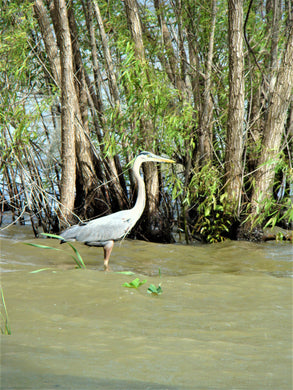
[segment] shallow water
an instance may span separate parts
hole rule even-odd
[[[70,248],[53,240],[34,240],[29,227],[16,226],[0,231],[1,253],[1,283],[5,296],[12,335],[1,335],[1,389],[171,389],[228,389],[292,389],[292,244],[271,242],[259,244],[243,242],[226,242],[221,244],[189,246],[179,245],[164,245],[126,240],[115,245],[110,261],[112,273],[103,272],[102,249],[75,244],[87,266],[86,270],[75,269]],[[123,287],[123,282],[128,282],[137,277],[148,281],[137,290]],[[56,247],[65,251],[44,250],[24,245],[24,242],[35,242]],[[163,292],[160,296],[152,296],[146,292],[151,283],[162,286]],[[133,271],[134,275],[119,274],[118,271]],[[30,272],[44,268],[49,269],[36,273]]]

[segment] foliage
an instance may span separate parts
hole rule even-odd
[[[252,229],[263,225],[263,229],[268,227],[273,228],[277,225],[283,226],[288,229],[290,225],[293,221],[293,205],[291,197],[287,196],[282,199],[282,201],[269,197],[264,196],[259,202],[257,206],[256,217],[253,217],[252,214],[248,213],[246,218],[243,223],[248,221]]]
[[[123,285],[124,287],[133,288],[137,289],[138,288],[147,282],[145,281],[147,280],[142,280],[142,282],[139,278],[135,278],[135,279],[128,283],[129,282],[125,282]]]
[[[11,329],[10,327],[8,314],[6,305],[3,291],[2,287],[0,288],[1,292],[1,301],[3,308],[3,314],[1,311],[0,314],[1,322],[3,322],[3,325],[0,326],[1,332],[2,334],[11,335]]]
[[[70,2],[71,17],[78,32],[71,31],[74,51],[75,80],[83,130],[90,143],[90,152],[97,180],[89,180],[92,186],[86,187],[81,169],[82,155],[79,156],[76,194],[82,198],[81,207],[76,211],[77,217],[83,218],[83,208],[95,198],[103,209],[93,208],[93,215],[98,215],[119,205],[119,196],[112,183],[119,183],[128,205],[133,203],[134,188],[128,165],[138,151],[147,149],[176,158],[178,164],[171,177],[160,170],[160,185],[161,195],[157,212],[166,215],[169,225],[176,224],[185,231],[187,241],[194,235],[207,242],[220,241],[233,234],[232,228],[235,219],[229,207],[229,196],[224,191],[229,172],[225,171],[227,115],[229,103],[229,62],[227,2],[216,2],[217,12],[211,75],[207,76],[212,14],[212,2],[184,0],[179,8],[176,2],[165,1],[159,9],[149,3],[138,2],[143,34],[143,59],[137,56],[123,1],[98,1],[112,63],[110,68],[103,50],[100,28],[95,17],[90,17],[90,3]],[[62,169],[60,150],[60,86],[55,84],[50,75],[50,55],[31,1],[5,1],[0,16],[0,71],[1,101],[0,126],[1,134],[0,195],[5,197],[14,218],[22,221],[23,213],[28,212],[36,237],[40,226],[46,232],[57,231]],[[273,19],[273,2],[254,3],[248,14],[248,4],[244,3],[246,45],[245,60],[245,114],[242,184],[242,196],[238,205],[236,222],[244,222],[252,218],[250,205],[259,156],[262,151],[264,127],[271,100],[272,88],[288,35],[289,3],[283,2]],[[281,163],[276,169],[274,193],[259,200],[259,215],[252,222],[263,226],[288,225],[292,217],[289,189],[289,168],[292,164],[290,125],[288,120],[283,136]],[[199,149],[206,140],[212,149],[212,158],[203,162]],[[210,100],[211,107],[206,127],[202,128],[202,119],[207,117],[203,108],[206,95]],[[118,103],[113,95],[110,75],[117,79]],[[52,15],[44,2],[52,34],[56,37]],[[72,244],[68,243],[74,252],[73,258],[77,265],[83,267],[80,256]],[[114,165],[110,160],[114,155],[119,181],[112,170]],[[208,76],[211,90],[205,91]],[[288,111],[288,119],[293,111],[292,104]],[[95,33],[91,41],[90,26]],[[202,138],[208,132],[208,140]]]
[[[160,284],[159,284],[157,288],[154,284],[150,284],[150,286],[148,288],[147,292],[153,295],[158,295],[162,294],[163,291]]]
[[[213,166],[206,165],[200,170],[194,170],[186,195],[185,201],[188,207],[192,206],[194,216],[192,228],[192,234],[196,233],[203,239],[208,242],[215,242],[222,241],[227,237],[232,220],[231,216],[227,208],[227,195],[224,190],[221,174],[218,169]]]
[[[81,268],[85,269],[86,267],[84,262],[80,254],[76,248],[69,242],[65,241],[66,244],[68,244],[75,254],[75,257],[74,255],[70,255],[73,259],[76,264],[77,268]],[[42,249],[46,249],[60,251],[64,251],[64,250],[57,248],[49,246],[39,244],[29,243],[24,243],[27,245],[35,247]],[[41,234],[43,235],[52,238],[58,239],[64,242],[64,240],[61,236],[53,234],[43,233]]]
[[[129,288],[133,288],[137,289],[141,286],[147,282],[147,280],[140,280],[140,278],[135,278],[135,279],[128,283],[129,282],[125,282],[122,286]],[[157,288],[154,284],[150,284],[150,285],[147,290],[147,291],[149,294],[158,295],[162,294],[163,291],[160,283]],[[159,275],[161,276],[160,272],[159,270]]]

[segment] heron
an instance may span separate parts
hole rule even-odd
[[[133,208],[116,212],[112,214],[94,219],[88,222],[71,226],[59,235],[63,238],[62,242],[71,241],[76,241],[83,242],[86,246],[103,247],[104,253],[104,270],[109,272],[109,260],[115,241],[122,239],[129,233],[141,216],[144,210],[146,202],[146,194],[144,181],[140,174],[140,168],[143,163],[150,162],[156,162],[175,163],[175,161],[167,158],[156,155],[150,152],[142,151],[135,159],[132,170],[137,183],[138,189],[136,202]]]

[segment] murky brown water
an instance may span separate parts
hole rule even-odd
[[[163,245],[127,240],[115,246],[110,262],[113,273],[103,273],[102,248],[90,248],[76,244],[87,265],[87,270],[77,270],[70,256],[71,249],[61,246],[67,253],[39,249],[27,246],[22,242],[34,242],[30,228],[17,226],[0,232],[1,246],[1,280],[10,319],[12,335],[1,335],[1,389],[64,389],[68,390],[107,389],[202,389],[292,390],[292,380],[292,244],[231,242],[203,246]],[[135,276],[148,281],[137,290],[122,287],[122,283],[131,281]],[[163,293],[159,296],[147,295],[147,286],[161,283]],[[52,240],[40,240],[36,242],[60,248],[59,242]],[[132,277],[115,272],[125,270],[136,272]],[[40,273],[29,273],[40,268],[50,268]]]

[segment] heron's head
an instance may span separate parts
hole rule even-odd
[[[136,157],[142,162],[162,162],[171,163],[175,163],[175,161],[167,158],[156,155],[150,152],[144,151],[143,151]]]

